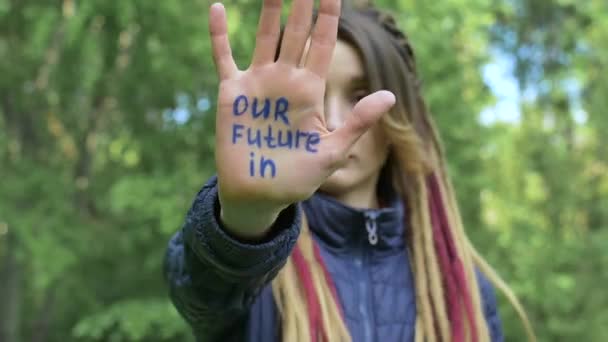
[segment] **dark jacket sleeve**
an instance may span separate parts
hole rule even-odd
[[[494,289],[489,280],[479,271],[477,271],[477,277],[479,284],[484,313],[488,326],[490,337],[492,342],[503,342],[504,340],[502,324],[497,305],[497,302]]]
[[[290,206],[280,214],[268,237],[260,243],[247,243],[239,241],[228,235],[221,226],[219,219],[220,210],[217,189],[217,179],[215,176],[201,189],[188,213],[182,229],[173,236],[169,243],[165,258],[164,268],[165,278],[169,286],[170,297],[178,311],[191,326],[198,341],[243,341],[249,308],[261,289],[273,279],[285,263],[295,244],[300,230],[300,209],[295,205]]]

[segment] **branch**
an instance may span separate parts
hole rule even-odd
[[[34,83],[39,91],[43,92],[47,88],[50,74],[53,67],[58,64],[61,47],[62,47],[65,40],[65,17],[63,17],[52,35],[51,41],[46,51],[44,60],[37,72]]]

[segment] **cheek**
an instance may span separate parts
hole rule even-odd
[[[376,169],[382,167],[387,156],[389,148],[388,143],[384,137],[382,130],[376,126],[365,133],[357,143],[356,147],[356,152],[360,157],[363,164],[362,166],[367,169]]]
[[[383,131],[379,125],[375,125],[365,134],[366,142],[366,148],[370,151],[376,154],[384,155],[387,153],[389,144],[387,140]]]

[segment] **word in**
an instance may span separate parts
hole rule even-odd
[[[266,158],[262,156],[259,163],[260,175],[263,178],[265,178],[265,173],[267,168],[271,168],[271,176],[273,179],[276,175],[276,164],[270,159],[266,159]],[[253,177],[255,176],[255,153],[251,151],[250,155],[250,159],[249,166],[250,176]]]

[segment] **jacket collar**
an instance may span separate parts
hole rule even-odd
[[[405,243],[405,221],[404,203],[397,195],[393,196],[389,206],[378,209],[359,209],[348,206],[325,194],[318,192],[302,204],[311,230],[328,248],[338,252],[344,252],[356,249],[368,249],[384,251],[403,250]],[[373,244],[374,239],[372,235],[374,224],[376,228],[377,242]]]

